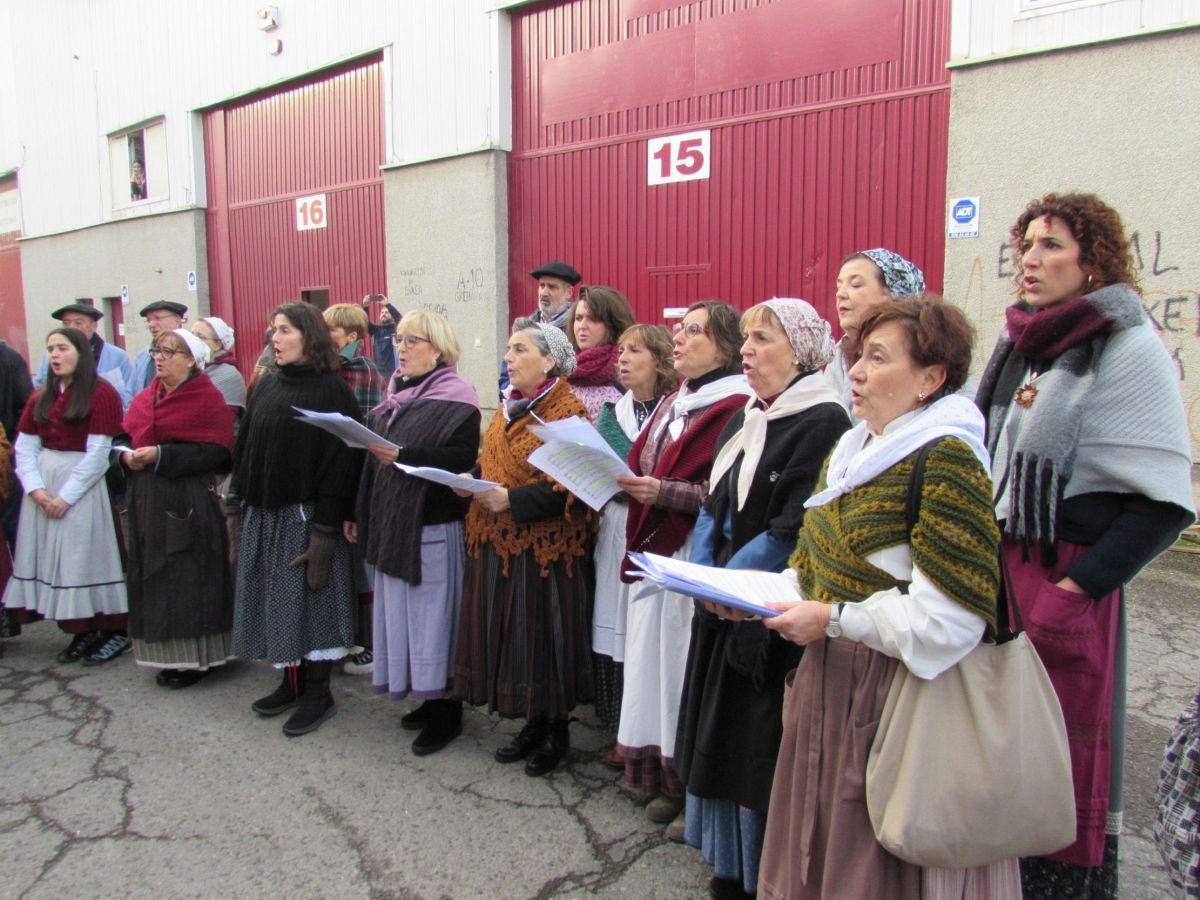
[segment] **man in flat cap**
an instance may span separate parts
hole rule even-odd
[[[151,348],[160,333],[181,327],[186,317],[188,307],[184,304],[172,301],[158,300],[144,307],[140,312],[145,321],[151,336]],[[139,352],[132,362],[134,378],[133,391],[135,395],[149,385],[155,373],[155,367],[148,348]]]
[[[573,301],[574,288],[582,279],[581,273],[561,260],[555,259],[532,270],[529,274],[537,281],[537,308],[529,316],[534,322],[553,325],[568,334],[566,318]],[[503,400],[509,383],[506,365],[502,360],[499,383],[501,400]]]
[[[104,342],[96,330],[96,324],[104,315],[98,310],[83,303],[72,303],[51,312],[52,318],[59,320],[64,327],[73,328],[81,332],[87,337],[92,348],[97,367],[97,373],[111,383],[121,397],[123,408],[127,409],[133,397],[133,370],[127,355],[118,348]],[[41,386],[47,377],[48,357],[44,352],[38,371],[33,380],[35,388]]]

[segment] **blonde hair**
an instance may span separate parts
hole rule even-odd
[[[366,339],[368,335],[369,320],[365,311],[359,306],[346,303],[340,303],[329,306],[322,314],[328,327],[339,327],[348,333],[353,332],[357,334],[359,339]]]
[[[438,353],[440,363],[447,365],[455,365],[460,357],[460,346],[450,324],[446,318],[438,313],[426,310],[416,309],[404,314],[396,329],[396,337],[411,335],[427,338]]]

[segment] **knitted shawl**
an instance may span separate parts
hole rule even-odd
[[[169,442],[206,443],[218,444],[230,450],[233,446],[233,414],[224,397],[206,374],[200,373],[167,392],[157,378],[135,397],[122,423],[122,427],[130,436],[134,449]]]
[[[490,545],[501,560],[503,574],[508,575],[509,559],[531,550],[543,576],[548,575],[551,563],[565,559],[570,574],[574,558],[585,555],[593,513],[569,494],[564,515],[517,524],[510,511],[492,513],[478,503],[472,503],[466,518],[466,544],[469,555],[476,558],[485,544]],[[484,436],[479,462],[482,478],[512,488],[536,484],[551,484],[562,491],[550,478],[528,462],[529,455],[543,443],[527,427],[540,421],[554,421],[574,416],[587,417],[583,405],[571,392],[566,380],[560,379],[534,403],[536,418],[527,411],[509,425],[501,410],[497,410]]]
[[[995,602],[999,581],[999,532],[992,512],[991,479],[971,449],[956,437],[939,440],[927,457],[918,519],[910,535],[906,526],[906,504],[915,452],[863,485],[820,506],[808,508],[790,564],[796,571],[804,598],[828,603],[859,602],[876,592],[905,586],[865,559],[874,552],[905,543],[910,545],[913,563],[949,598],[995,625]],[[826,474],[822,470],[817,489],[825,488]]]
[[[1166,351],[1147,321],[1138,293],[1118,283],[1055,307],[1037,310],[1021,302],[1007,309],[1008,331],[1000,337],[980,384],[976,403],[987,418],[987,445],[994,458],[993,472],[997,485],[1007,484],[1011,504],[1004,531],[1016,540],[1054,547],[1059,506],[1065,498],[1098,491],[1137,494],[1192,510],[1190,439],[1176,374]],[[1015,394],[1029,378],[1031,370],[1042,373],[1034,383],[1038,391],[1028,409],[1014,408]],[[1009,430],[1007,453],[996,454],[1004,430]]]
[[[717,440],[730,417],[745,405],[745,395],[740,393],[724,397],[701,410],[695,410],[689,415],[685,429],[675,441],[670,439],[669,429],[659,427],[659,420],[670,415],[678,390],[664,399],[653,418],[646,423],[629,453],[627,461],[635,475],[651,475],[656,478],[686,481],[695,483],[707,480],[716,448]],[[642,503],[630,497],[626,532],[627,552],[652,552],[669,556],[678,551],[695,525],[696,515]],[[658,455],[650,472],[642,471],[641,456],[647,441],[655,438],[660,429],[665,446]],[[628,582],[636,580],[624,574],[628,566],[623,564],[621,578]]]

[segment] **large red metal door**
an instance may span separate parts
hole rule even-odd
[[[298,299],[315,284],[328,291],[329,302],[359,302],[364,295],[384,290],[386,280],[381,164],[384,160],[383,105],[379,55],[363,60],[204,113],[208,206],[207,223],[210,290],[213,312],[231,321],[237,331],[237,360],[245,373],[259,354],[269,311],[280,303]]]
[[[19,200],[17,179],[14,174],[0,178],[0,337],[24,357],[27,353],[27,338],[19,239],[21,232],[19,224]]]
[[[949,97],[949,1],[904,0],[712,0],[703,4],[665,0],[571,0],[513,15],[514,147],[509,166],[510,238],[510,311],[515,317],[533,304],[528,270],[552,256],[567,260],[583,273],[585,282],[611,284],[627,293],[641,321],[661,322],[663,308],[714,296],[743,307],[775,295],[804,297],[832,318],[833,285],[840,260],[851,251],[884,245],[911,257],[923,267],[932,290],[941,288]],[[709,178],[648,186],[647,140],[698,130],[710,131]]]

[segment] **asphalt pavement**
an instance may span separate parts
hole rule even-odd
[[[273,670],[258,664],[233,662],[194,687],[173,691],[156,686],[152,672],[136,667],[130,655],[97,669],[56,663],[55,654],[67,642],[53,624],[38,623],[4,644],[0,668],[0,897],[301,897],[368,898],[635,896],[641,898],[705,896],[710,871],[691,848],[670,843],[596,753],[607,743],[587,708],[571,726],[572,752],[564,766],[548,778],[527,778],[520,767],[496,764],[491,755],[520,725],[468,710],[462,736],[438,754],[418,759],[408,749],[414,734],[399,729],[399,717],[414,705],[374,696],[369,677],[334,676],[337,714],[313,734],[290,740],[281,733],[282,718],[260,719],[248,707],[277,684]],[[1200,617],[1195,616],[1200,556],[1169,552],[1133,582],[1129,601],[1130,673],[1125,835],[1122,839],[1122,898],[1170,897],[1169,882],[1152,841],[1153,795],[1164,742],[1200,678]]]

